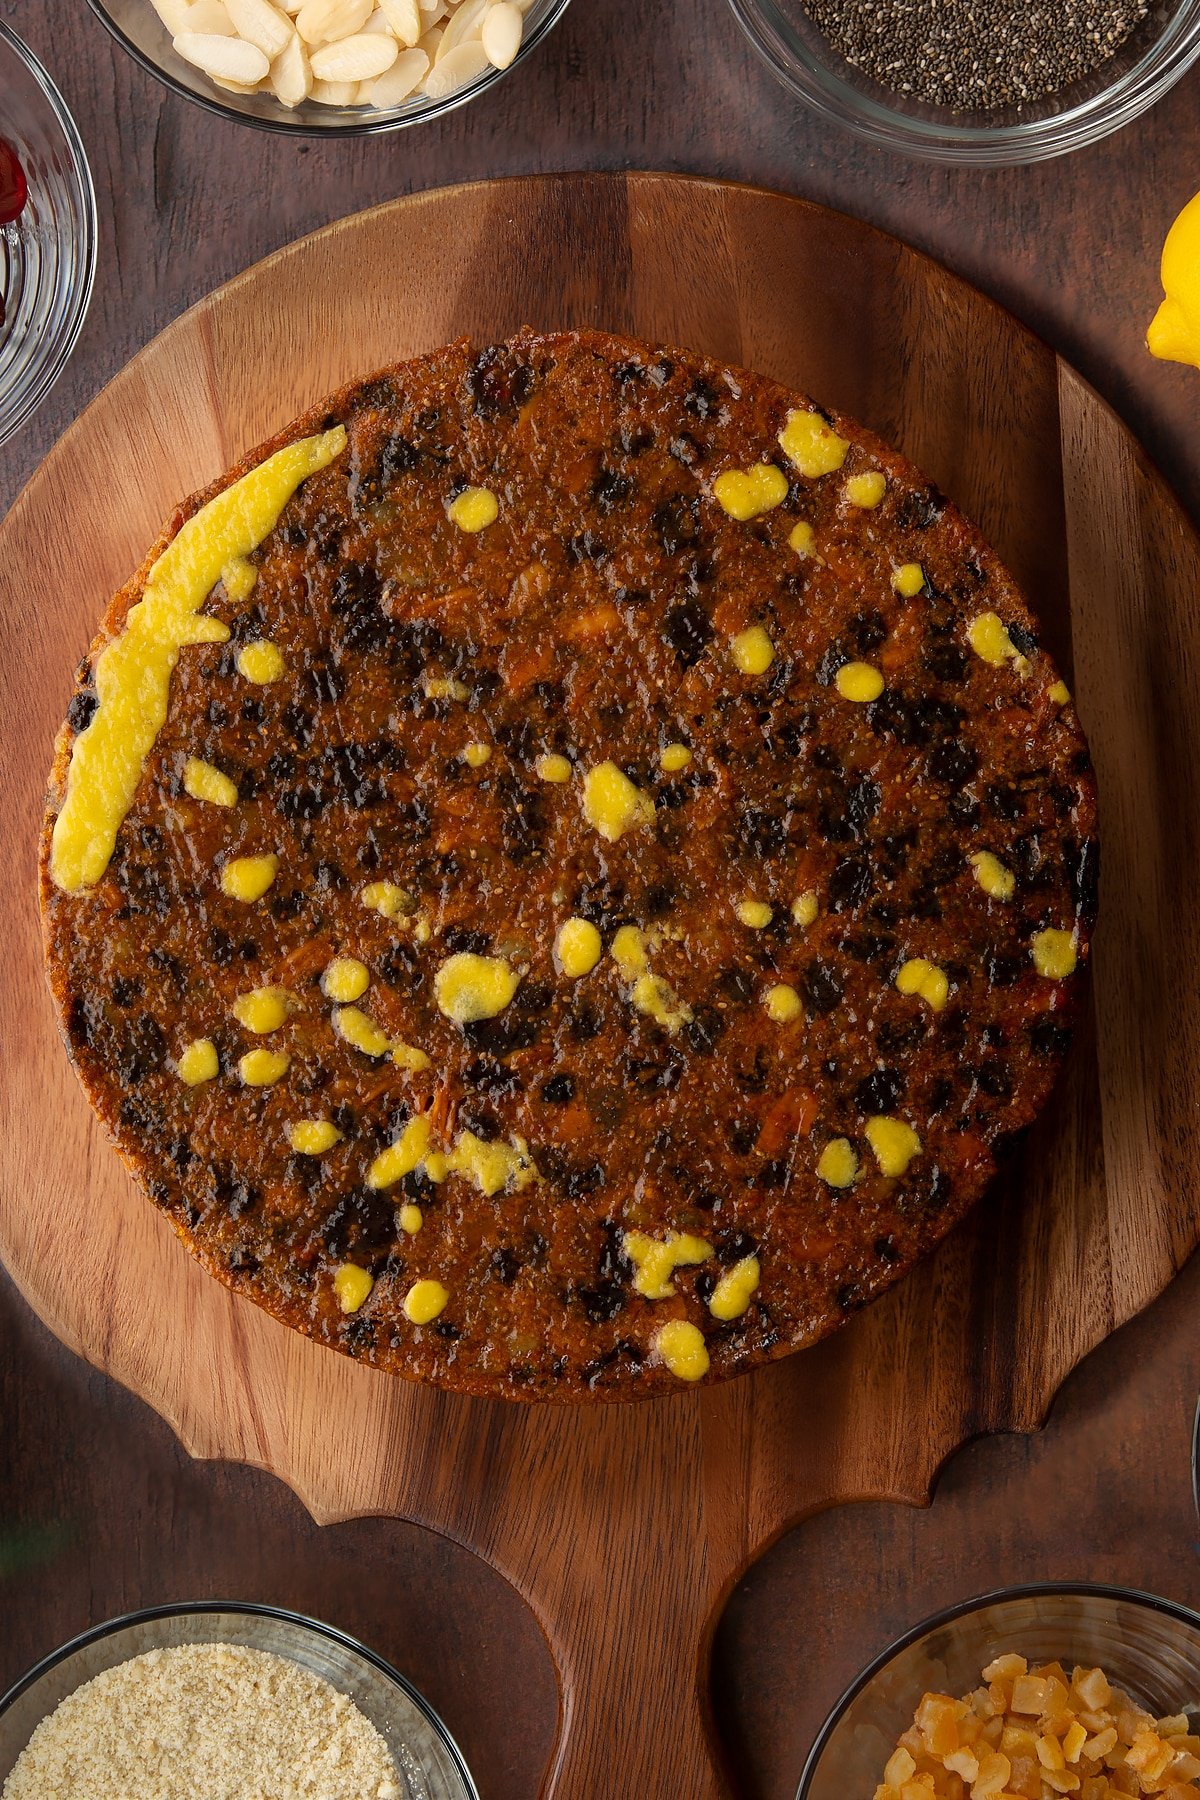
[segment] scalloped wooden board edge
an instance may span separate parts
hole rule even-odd
[[[719,1792],[704,1722],[704,1673],[715,1614],[742,1568],[792,1522],[841,1499],[923,1500],[947,1455],[980,1431],[1033,1429],[1080,1357],[1157,1295],[1200,1238],[1196,1023],[1173,1007],[1172,971],[1196,966],[1199,930],[1188,889],[1200,836],[1187,684],[1158,678],[1197,660],[1200,548],[1190,525],[1113,412],[1010,315],[913,250],[838,214],[757,190],[664,175],[515,178],[397,200],[288,247],[198,304],[138,355],[66,433],[0,526],[10,866],[30,876],[7,887],[5,997],[13,1023],[0,1167],[0,1253],[26,1299],[60,1338],[157,1408],[193,1456],[238,1459],[275,1472],[321,1520],[394,1513],[448,1534],[494,1563],[537,1611],[559,1660],[564,1727],[546,1793],[598,1800],[616,1754],[632,1791]],[[1028,588],[1078,692],[1100,775],[1105,869],[1091,1008],[1055,1101],[987,1201],[917,1274],[822,1346],[727,1386],[632,1407],[527,1408],[448,1396],[373,1373],[297,1337],[207,1279],[136,1191],[96,1127],[59,1046],[44,986],[32,889],[33,848],[51,742],[93,623],[174,502],[343,378],[464,333],[493,339],[523,323],[610,325],[749,363],[832,401],[897,442],[980,522]]]

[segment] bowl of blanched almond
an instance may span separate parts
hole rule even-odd
[[[569,0],[90,0],[93,9],[125,50],[173,91],[217,114],[261,128],[301,134],[361,134],[395,129],[434,117],[481,95],[533,50],[566,10]]]

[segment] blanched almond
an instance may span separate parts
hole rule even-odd
[[[395,62],[398,52],[396,41],[389,35],[360,33],[314,50],[310,59],[314,78],[321,81],[340,82],[370,80],[380,75]]]
[[[379,0],[379,6],[390,27],[402,45],[412,47],[416,45],[424,29],[421,12],[417,0]]]
[[[374,8],[372,0],[306,0],[297,17],[297,27],[301,36],[310,47],[316,47],[360,32]]]
[[[272,61],[284,51],[293,36],[293,29],[288,19],[268,0],[225,0],[226,9],[239,36],[257,47]]]
[[[314,80],[309,98],[315,103],[329,106],[344,107],[356,104],[359,83],[342,81],[337,82]]]
[[[479,77],[491,66],[481,43],[473,40],[459,45],[438,57],[424,84],[425,93],[435,99],[446,97]]]
[[[222,0],[193,0],[188,9],[187,19],[184,30],[191,33],[232,36],[236,34],[231,20]]]
[[[265,91],[289,109],[309,98],[327,106],[393,108],[420,92],[438,101],[493,71],[509,68],[521,49],[524,16],[534,0],[151,0],[181,54],[222,86],[238,92]]]
[[[269,73],[269,60],[256,46],[236,37],[188,32],[177,35],[173,41],[175,50],[186,61],[213,77],[252,86]]]
[[[270,73],[271,87],[280,103],[291,109],[298,105],[310,95],[313,80],[310,63],[303,42],[293,29],[288,45],[272,65]]]
[[[362,96],[364,102],[378,108],[389,108],[400,104],[412,94],[427,73],[430,66],[429,59],[419,47],[402,51],[389,70],[367,85]]]
[[[506,70],[513,62],[520,48],[523,26],[522,16],[515,6],[503,0],[491,6],[484,17],[481,34],[481,41],[489,59],[495,67]]]
[[[152,0],[156,12],[172,36],[188,29],[189,0]]]
[[[438,57],[443,57],[463,43],[478,35],[487,6],[487,0],[462,0],[447,22]]]

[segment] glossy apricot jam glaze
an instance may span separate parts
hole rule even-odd
[[[864,430],[759,376],[626,339],[523,333],[503,346],[457,345],[345,389],[183,507],[104,618],[58,741],[43,845],[42,890],[49,975],[79,1077],[147,1192],[210,1271],[293,1326],[374,1366],[474,1392],[529,1398],[631,1398],[725,1377],[821,1337],[914,1264],[982,1192],[1001,1144],[1043,1105],[1067,1047],[1096,906],[1096,818],[1090,759],[1069,694],[1015,585],[977,533],[923,477]]]

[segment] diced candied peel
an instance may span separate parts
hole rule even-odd
[[[1186,1712],[1157,1720],[1156,1728],[1161,1737],[1171,1737],[1175,1735],[1188,1735],[1190,1728],[1190,1723]]]
[[[1070,1726],[1062,1741],[1065,1760],[1069,1765],[1077,1761],[1088,1736],[1086,1727],[1077,1718]]]
[[[972,1786],[972,1800],[993,1800],[1005,1790],[1012,1771],[1010,1759],[999,1752],[985,1749],[979,1757],[979,1772]]]
[[[925,1747],[930,1754],[941,1758],[956,1751],[960,1744],[958,1721],[965,1707],[948,1696],[928,1694],[921,1701],[916,1714],[916,1723],[921,1732]]]
[[[894,1788],[900,1787],[916,1773],[917,1765],[911,1753],[904,1746],[899,1746],[890,1759],[884,1771],[885,1784]]]
[[[1186,1714],[1157,1720],[1109,1684],[1102,1671],[1051,1664],[1030,1667],[1023,1657],[1006,1653],[983,1670],[984,1685],[959,1701],[940,1693],[925,1693],[884,1769],[874,1800],[1051,1800],[1056,1795],[1077,1795],[1079,1800],[1130,1800],[1150,1794],[1165,1800],[1186,1800],[1200,1792],[1200,1738],[1191,1735]]]
[[[1045,1769],[1055,1771],[1062,1770],[1066,1764],[1065,1752],[1061,1740],[1050,1733],[1045,1733],[1035,1740],[1036,1753],[1039,1761]]]
[[[982,1678],[987,1684],[1005,1681],[1012,1681],[1028,1672],[1028,1661],[1022,1656],[1014,1654],[1006,1654],[996,1659],[982,1670]]]

